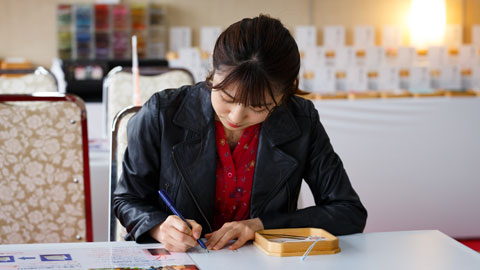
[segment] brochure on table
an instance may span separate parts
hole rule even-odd
[[[37,245],[23,245],[22,248],[14,252],[2,252],[0,248],[0,269],[15,269],[19,270],[24,269],[34,270],[47,269],[155,269],[161,269],[169,266],[173,269],[198,269],[188,253],[182,253],[170,252],[161,244],[133,245],[118,246],[112,247],[107,244],[103,246],[97,246],[91,247],[84,245],[76,246],[67,244],[66,248],[59,245],[57,247],[48,249],[35,247]]]

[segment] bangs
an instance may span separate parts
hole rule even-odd
[[[235,94],[233,97],[235,103],[238,103],[246,107],[250,106],[255,107],[268,107],[267,98],[271,97],[272,102],[277,106],[278,105],[275,99],[274,90],[270,81],[264,73],[253,60],[245,62],[240,65],[230,69],[227,69],[228,75],[224,77],[223,81],[215,85],[211,84],[211,88],[220,90],[228,95],[231,95],[225,90],[235,90]]]

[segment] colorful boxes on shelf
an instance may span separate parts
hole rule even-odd
[[[136,34],[138,42],[138,52],[140,58],[164,58],[166,51],[166,29],[165,10],[162,5],[152,4],[113,5],[101,4],[62,4],[57,6],[57,23],[58,57],[62,59],[128,59],[131,55],[131,36]]]

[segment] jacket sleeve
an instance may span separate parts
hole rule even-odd
[[[362,232],[366,224],[367,212],[360,200],[357,194],[352,187],[340,158],[334,151],[328,136],[319,120],[318,112],[310,102],[311,108],[311,123],[309,151],[306,162],[303,177],[313,193],[315,205],[307,208],[298,210],[292,213],[287,213],[275,214],[275,216],[268,216],[260,217],[266,228],[295,227],[313,227],[322,228],[336,235],[342,235]]]
[[[141,108],[139,112],[130,119],[127,126],[127,132],[128,144],[122,164],[122,173],[113,196],[113,209],[116,216],[122,224],[127,230],[126,240],[134,240],[138,242],[150,242],[155,241],[149,236],[148,231],[155,226],[163,222],[168,215],[162,209],[157,191],[159,186],[160,150],[160,130],[158,109],[157,102],[154,96]]]

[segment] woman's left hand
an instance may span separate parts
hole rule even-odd
[[[230,240],[237,239],[229,248],[231,250],[235,250],[239,248],[245,244],[249,240],[253,240],[255,235],[255,231],[263,230],[263,223],[259,218],[250,219],[241,221],[237,221],[225,223],[220,229],[212,233],[204,235],[208,240],[206,244],[208,249],[218,250],[224,247]]]

